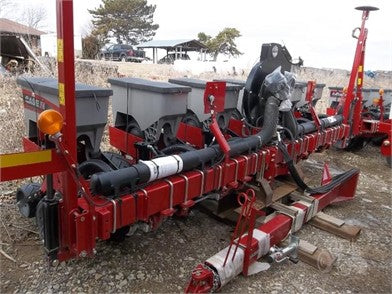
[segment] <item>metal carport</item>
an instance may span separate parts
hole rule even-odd
[[[157,52],[158,49],[162,49],[166,50],[167,55],[172,50],[175,54],[175,59],[182,55],[182,53],[192,51],[196,52],[200,52],[203,62],[206,58],[207,47],[199,41],[194,39],[180,39],[178,40],[154,40],[147,42],[141,44],[136,47],[139,49],[145,49],[149,48],[153,49],[153,63],[157,63],[158,59]]]

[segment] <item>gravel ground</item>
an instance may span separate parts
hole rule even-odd
[[[198,264],[228,245],[232,227],[215,221],[196,209],[187,219],[171,219],[165,222],[158,231],[145,234],[138,234],[128,238],[124,242],[119,244],[100,242],[97,247],[98,251],[96,257],[76,260],[61,264],[56,268],[50,268],[43,259],[43,253],[33,220],[24,219],[20,216],[13,202],[13,195],[3,189],[1,207],[1,235],[2,249],[17,261],[13,262],[1,256],[1,293],[25,292],[44,292],[51,293],[80,292],[92,293],[101,292],[171,292],[182,292],[192,270]],[[312,156],[303,166],[307,174],[313,174],[315,179],[320,176],[323,160],[330,162],[331,166],[346,169],[356,166],[362,169],[356,198],[350,202],[333,205],[324,210],[329,214],[361,227],[362,231],[357,242],[350,242],[307,225],[298,234],[301,238],[331,251],[338,259],[330,273],[323,273],[301,262],[295,264],[288,262],[273,266],[267,271],[247,278],[239,276],[222,290],[228,293],[274,293],[287,292],[332,293],[391,293],[391,234],[392,230],[391,219],[391,171],[385,167],[385,162],[378,152],[378,148],[368,145],[361,152],[351,153],[332,150]]]

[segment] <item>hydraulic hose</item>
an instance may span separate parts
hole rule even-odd
[[[343,116],[341,115],[337,115],[329,117],[320,119],[321,127],[321,129],[323,129],[334,126],[339,125],[343,122]],[[314,132],[317,130],[317,126],[315,122],[313,121],[309,121],[299,124],[298,125],[298,131],[299,135],[303,136],[303,135]]]
[[[286,128],[290,131],[292,135],[294,140],[297,138],[298,134],[298,124],[295,118],[292,110],[288,111],[282,112],[282,126]]]
[[[334,188],[341,184],[350,178],[355,174],[359,172],[359,169],[353,168],[343,173],[339,174],[332,178],[328,184],[314,188],[309,187],[302,179],[294,165],[293,160],[290,156],[285,145],[281,141],[278,143],[278,147],[282,153],[291,175],[294,180],[297,184],[303,191],[308,193],[312,195],[315,194],[323,194],[328,192]]]
[[[208,163],[212,163],[222,155],[219,145],[213,145],[213,146],[198,150],[190,151],[175,155],[161,157],[147,161],[142,161],[128,168],[95,174],[91,178],[90,185],[91,191],[95,194],[100,194],[106,196],[112,195],[118,193],[124,188],[135,189],[139,185],[146,183],[172,175],[202,167]],[[260,132],[252,136],[240,140],[236,140],[228,142],[230,149],[230,156],[236,156],[250,151],[259,149],[266,144],[270,142],[276,131],[279,117],[279,106],[281,101],[274,96],[270,96],[267,100],[264,113],[264,121],[263,126]]]

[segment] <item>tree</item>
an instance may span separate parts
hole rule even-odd
[[[93,17],[93,23],[97,32],[110,37],[115,37],[118,43],[122,43],[125,42],[133,45],[150,40],[155,35],[155,31],[159,28],[159,25],[153,23],[153,15],[157,5],[147,5],[147,0],[103,0],[101,5],[96,10],[89,10]]]
[[[82,39],[82,58],[87,59],[95,59],[97,56],[101,47],[102,47],[102,44],[97,36],[93,34],[88,35],[83,38]]]
[[[216,61],[219,54],[223,54],[231,56],[238,56],[242,54],[237,48],[237,46],[235,43],[235,39],[241,36],[240,32],[234,28],[225,28],[214,37],[214,38],[208,35],[203,32],[198,33],[198,40],[207,46],[208,53],[212,56],[214,61]]]
[[[45,21],[47,17],[47,13],[45,8],[36,6],[34,7],[29,7],[25,9],[22,15],[23,19],[23,22],[28,26],[37,29],[44,27],[43,21],[44,22]]]
[[[14,18],[14,13],[12,13],[16,7],[16,4],[14,3],[10,0],[0,0],[0,17],[5,17],[10,18],[10,16],[12,16],[11,18]]]
[[[100,56],[98,56],[101,48],[106,44],[108,40],[107,41],[106,35],[101,34],[98,30],[96,30],[91,22],[90,22],[82,28],[82,58],[89,59],[94,59]]]

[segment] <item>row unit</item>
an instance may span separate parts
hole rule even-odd
[[[112,103],[113,117],[115,126],[142,137],[148,142],[157,142],[163,133],[166,137],[166,141],[176,137],[177,131],[181,121],[187,124],[204,129],[208,129],[209,115],[204,113],[203,99],[206,81],[187,78],[171,79],[167,82],[154,81],[136,78],[110,78],[111,89],[102,88],[76,83],[76,119],[78,139],[88,141],[93,151],[98,152],[108,115],[109,97],[112,96]],[[36,125],[37,113],[49,108],[58,109],[58,83],[56,79],[50,78],[19,77],[17,82],[22,87],[25,110],[25,125],[30,139],[36,138],[38,133]],[[226,81],[225,111],[216,116],[221,129],[226,129],[233,112],[241,111],[242,98],[245,81],[228,79],[221,81]],[[306,104],[305,99],[306,83],[297,82],[293,91],[292,100],[294,107],[301,107]],[[314,104],[320,99],[324,85],[317,84],[313,102]]]

